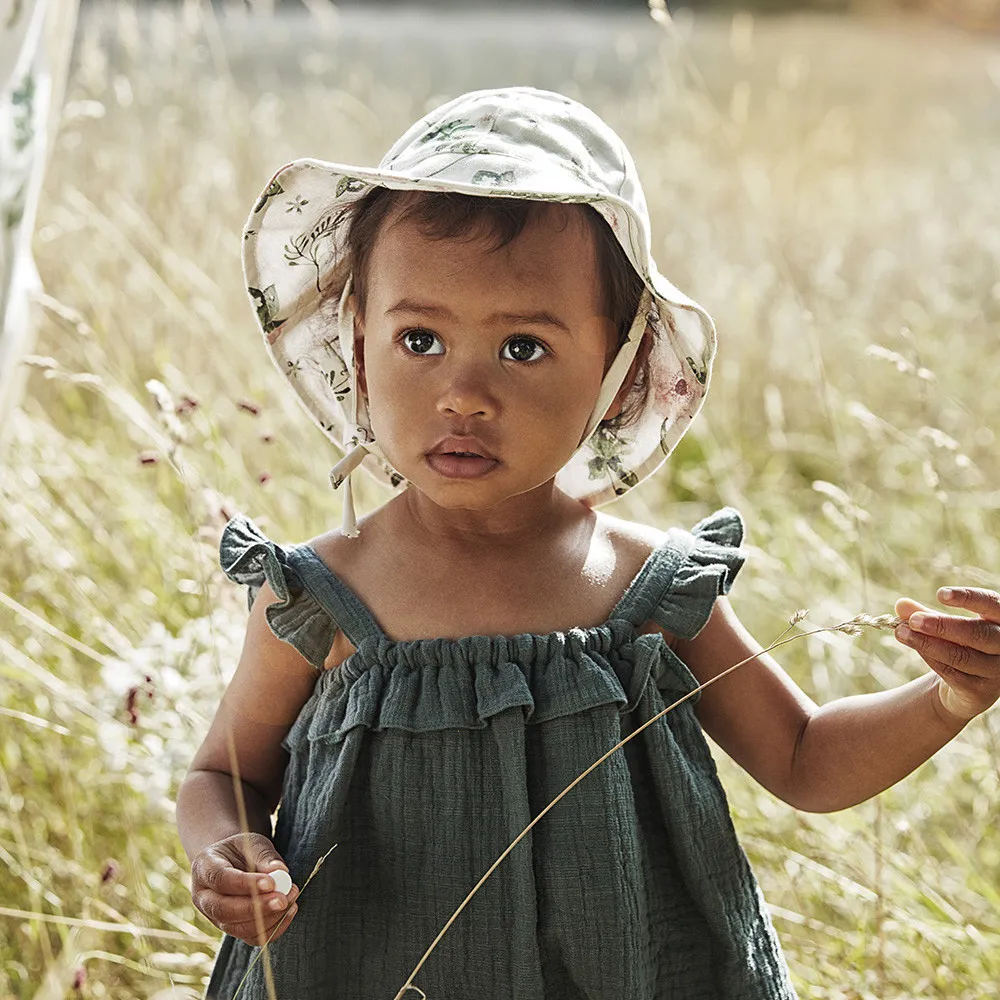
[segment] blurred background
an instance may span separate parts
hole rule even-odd
[[[689,525],[726,502],[741,509],[749,525],[749,562],[731,596],[738,612],[765,644],[803,607],[814,626],[887,611],[902,593],[929,604],[941,584],[1000,584],[1000,354],[995,347],[1000,308],[1000,1],[688,4],[652,18],[644,3],[418,6],[387,3],[98,2],[51,4],[29,60],[31,0],[6,0],[0,11],[5,79],[0,178],[4,310],[0,484],[0,998],[198,996],[220,936],[190,905],[187,862],[173,827],[174,794],[240,653],[246,598],[217,568],[217,540],[228,517],[241,510],[278,541],[302,541],[340,524],[340,499],[326,485],[334,454],[284,389],[262,350],[240,277],[240,231],[254,199],[277,167],[298,155],[369,164],[423,111],[469,88],[515,83],[559,89],[590,104],[624,136],[644,177],[659,268],[716,315],[721,348],[707,405],[663,471],[611,511],[659,525]],[[988,998],[1000,990],[1000,840],[996,714],[978,719],[920,771],[873,802],[828,817],[795,813],[717,755],[739,834],[760,876],[802,998]],[[884,634],[811,636],[782,648],[780,660],[817,701],[899,684],[923,672],[923,663]],[[366,485],[359,506],[369,510],[386,495]]]

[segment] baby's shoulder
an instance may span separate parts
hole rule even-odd
[[[353,568],[370,563],[379,546],[374,544],[379,536],[377,515],[381,509],[362,517],[358,522],[359,534],[352,536],[346,535],[338,528],[328,530],[308,540],[307,544],[329,568],[339,574],[350,575]]]
[[[598,527],[609,549],[615,553],[615,558],[622,566],[627,567],[626,576],[634,581],[654,551],[664,545],[668,537],[667,532],[646,524],[629,521],[596,511],[598,518]],[[676,647],[677,639],[673,634],[660,626],[652,619],[639,626],[641,632],[659,632],[671,648]]]
[[[667,532],[652,526],[615,517],[602,512],[595,512],[597,517],[597,527],[617,556],[627,562],[641,566],[653,551],[665,543],[667,539]]]

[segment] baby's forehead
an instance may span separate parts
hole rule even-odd
[[[362,310],[373,293],[380,309],[389,299],[408,299],[428,288],[464,296],[470,287],[490,299],[501,293],[510,296],[528,292],[532,298],[574,299],[585,312],[598,311],[607,295],[598,228],[606,224],[594,210],[582,204],[565,204],[526,199],[422,192],[404,193],[382,189],[360,208],[353,233],[355,284]]]
[[[557,210],[576,206],[545,206],[537,214],[533,212],[516,228],[492,225],[488,219],[472,219],[463,227],[452,227],[444,231],[440,227],[403,215],[387,220],[372,255],[376,270],[393,265],[403,268],[445,266],[453,262],[458,267],[483,262],[499,271],[510,269],[525,269],[525,279],[563,267],[565,258],[571,258],[574,268],[585,268],[596,261],[595,242],[592,231],[581,214]]]
[[[553,227],[561,230],[568,228],[587,228],[588,216],[596,214],[584,204],[552,202],[536,199],[441,195],[428,192],[391,192],[391,203],[380,231],[387,235],[391,228],[414,229],[426,235],[440,239],[471,240],[492,235],[508,236],[532,226]]]

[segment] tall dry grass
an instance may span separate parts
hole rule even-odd
[[[0,997],[147,997],[169,986],[199,988],[218,937],[189,904],[186,862],[172,823],[173,795],[239,651],[245,603],[216,567],[217,537],[228,514],[243,509],[279,539],[301,540],[339,522],[339,505],[325,484],[330,455],[264,358],[239,278],[238,234],[248,206],[274,167],[297,154],[370,162],[437,94],[426,79],[392,80],[392,67],[355,63],[323,40],[338,27],[318,13],[304,67],[289,59],[265,21],[239,23],[190,2],[176,13],[162,5],[144,22],[125,4],[86,25],[39,223],[36,252],[49,298],[40,306],[41,342],[0,490],[0,991]],[[789,19],[757,24],[743,16],[650,37],[629,21],[599,58],[582,58],[565,89],[589,102],[620,130],[638,160],[650,200],[660,268],[716,314],[722,347],[707,407],[663,473],[615,511],[661,525],[690,523],[723,502],[739,506],[749,521],[751,558],[732,597],[738,611],[764,642],[803,604],[818,624],[887,611],[900,593],[931,603],[935,587],[952,581],[996,586],[1000,552],[1000,361],[993,338],[1000,313],[1000,234],[992,214],[1000,177],[996,111],[1000,66],[985,43],[918,24]],[[1000,980],[1000,855],[996,716],[985,716],[916,774],[874,802],[829,817],[794,813],[720,759],[740,833],[759,874],[803,998],[992,997]],[[783,648],[782,662],[818,701],[898,683],[923,669],[892,637],[819,635]],[[505,71],[486,60],[456,72],[453,92]],[[250,73],[240,39],[283,67]],[[632,80],[625,92],[601,84],[611,70]],[[517,82],[536,82],[525,62]]]

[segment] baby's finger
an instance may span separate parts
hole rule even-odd
[[[969,618],[952,615],[921,612],[916,612],[908,617],[909,629],[925,635],[937,637],[987,654],[1000,655],[1000,625],[982,618]]]
[[[273,924],[293,903],[278,893],[259,894],[255,898],[249,895],[230,895],[222,894],[203,888],[193,895],[193,900],[197,908],[214,924],[224,929],[233,926],[251,925],[255,922],[254,911],[258,909],[265,924]]]
[[[895,633],[897,639],[918,652],[927,661],[934,660],[960,672],[978,677],[994,679],[1000,675],[1000,662],[996,655],[992,655],[933,636],[916,631],[904,623],[896,628]]]
[[[933,613],[935,609],[926,606],[910,598],[898,598],[895,604],[895,611],[896,615],[907,620],[913,613],[921,611]]]
[[[227,934],[241,939],[254,946],[260,946],[266,943],[275,943],[286,931],[299,909],[294,903],[288,910],[274,915],[268,914],[263,917],[263,935],[259,936],[256,922],[252,919],[222,927]]]
[[[978,614],[988,621],[1000,624],[1000,593],[982,588],[954,587],[939,588],[937,595],[940,602],[953,607],[960,607]]]
[[[250,896],[256,887],[258,891],[267,891],[273,888],[273,884],[268,876],[258,873],[242,871],[233,867],[221,856],[209,850],[197,856],[192,863],[191,870],[192,874],[191,878],[193,890],[206,889],[223,895]],[[263,888],[262,883],[266,883],[267,889]]]

